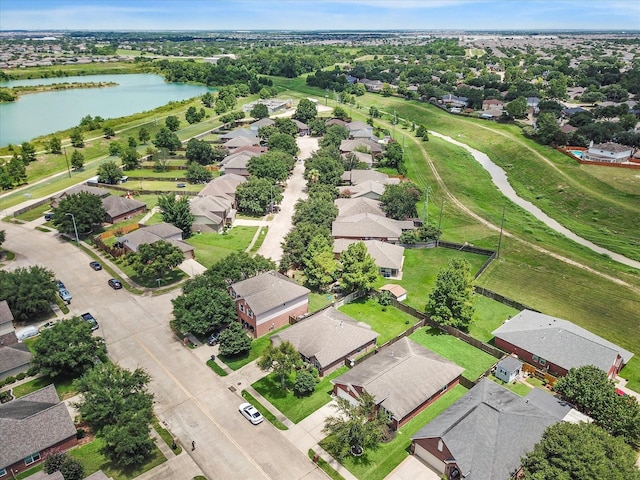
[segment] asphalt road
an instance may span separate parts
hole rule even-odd
[[[326,479],[325,475],[302,453],[268,422],[253,427],[239,412],[237,407],[243,401],[238,392],[232,392],[228,381],[214,373],[173,335],[169,327],[172,300],[180,291],[158,296],[136,296],[123,289],[115,291],[107,286],[109,275],[106,271],[93,271],[89,266],[90,258],[73,244],[59,239],[54,235],[35,231],[32,224],[18,225],[7,223],[2,228],[6,230],[7,239],[3,247],[16,253],[17,259],[7,266],[12,269],[19,266],[42,265],[54,271],[72,293],[71,313],[76,315],[89,311],[97,318],[101,328],[96,333],[105,337],[110,358],[121,366],[131,369],[144,368],[152,378],[150,389],[155,395],[155,411],[186,449],[193,460],[208,478],[235,479]],[[193,478],[191,472],[185,472],[184,480]],[[191,441],[196,441],[196,450],[190,451]],[[174,472],[172,478],[182,478]]]

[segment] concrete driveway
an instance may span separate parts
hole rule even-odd
[[[424,480],[440,480],[441,476],[413,455],[410,455],[384,479],[386,480],[413,480],[417,479]]]
[[[299,158],[301,161],[297,162],[291,175],[287,182],[287,186],[284,192],[282,201],[280,205],[281,209],[274,217],[273,221],[269,224],[269,229],[263,243],[257,253],[278,263],[283,255],[281,244],[285,236],[292,228],[291,218],[294,212],[294,205],[300,199],[306,199],[306,182],[304,178],[304,165],[303,160],[309,157],[313,151],[317,150],[318,146],[318,139],[306,136],[297,138],[297,143],[300,150]]]
[[[89,266],[90,258],[74,244],[35,230],[28,225],[7,224],[3,226],[7,239],[3,247],[17,253],[17,263],[10,262],[10,266],[42,265],[52,270],[66,285],[73,296],[70,316],[89,311],[97,318],[101,328],[95,333],[106,339],[110,359],[128,369],[143,368],[152,378],[150,389],[155,395],[154,410],[182,445],[188,446],[195,440],[196,450],[187,449],[189,458],[171,462],[177,465],[188,460],[190,467],[183,470],[163,467],[165,472],[154,478],[192,479],[194,471],[200,470],[209,478],[240,479],[322,479],[326,478],[309,459],[268,422],[253,427],[238,411],[238,405],[243,401],[237,390],[238,378],[218,377],[194,352],[183,346],[170,329],[171,299],[179,294],[179,290],[160,296],[134,296],[124,289],[115,291],[108,287],[109,272],[93,271]]]

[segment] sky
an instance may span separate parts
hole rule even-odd
[[[35,0],[0,0],[0,30],[250,30],[390,30],[407,29],[430,30],[570,30],[640,30],[640,1],[634,0],[316,0]]]

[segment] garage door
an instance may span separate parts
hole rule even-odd
[[[425,449],[416,443],[415,446],[414,454],[419,457],[436,470],[440,473],[443,474],[445,470],[445,463],[437,458]]]

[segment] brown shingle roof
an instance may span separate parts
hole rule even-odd
[[[122,196],[115,196],[111,195],[102,199],[103,208],[109,217],[114,218],[121,216],[146,206],[144,202]]]

